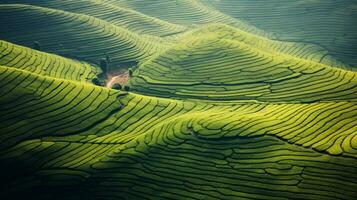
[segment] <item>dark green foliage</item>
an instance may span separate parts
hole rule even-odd
[[[100,67],[102,68],[103,72],[107,72],[108,64],[107,59],[102,58],[100,61]]]
[[[135,61],[134,61],[132,66],[132,70],[133,68],[134,70],[138,68],[139,64],[139,62]]]
[[[123,89],[122,88],[122,87],[119,83],[115,83],[112,87],[112,89],[119,90]]]
[[[94,78],[93,80],[92,78],[92,83],[96,85],[100,85],[100,82],[98,78]]]
[[[288,36],[256,29],[229,16],[245,10],[260,12],[258,17],[248,11],[254,19],[263,15],[265,10],[234,6],[226,3],[216,12],[212,3],[204,5],[211,0],[194,1],[160,0],[147,2],[125,0],[104,2],[67,0],[62,1],[25,1],[32,5],[17,4],[0,6],[0,19],[3,23],[0,39],[31,45],[38,39],[41,43],[43,52],[7,44],[0,40],[0,121],[0,175],[1,179],[0,199],[241,199],[354,199],[357,195],[357,137],[355,133],[357,110],[357,73],[337,68],[328,58],[327,51],[302,43],[287,42],[278,40],[295,40],[294,33],[301,35],[304,41],[320,43],[312,37],[306,37],[305,31],[287,27]],[[328,32],[338,42],[353,42],[353,36],[337,30],[338,38]],[[271,9],[273,21],[280,20],[280,10],[289,9],[276,1],[272,6],[285,9]],[[292,3],[298,14],[312,6],[310,1],[307,5]],[[316,16],[324,8],[301,13]],[[247,4],[238,0],[217,1],[213,4],[238,1]],[[343,27],[350,27],[341,20],[336,20]],[[328,35],[320,38],[328,43]],[[263,24],[271,25],[264,17]],[[271,24],[280,28],[280,22]],[[77,61],[54,55],[59,54]]]
[[[100,60],[99,64],[102,71],[102,73],[103,74],[99,75],[105,79],[107,78],[108,68],[108,64],[107,59],[104,58],[100,59]]]
[[[59,44],[58,46],[58,50],[63,51],[64,49],[64,45],[63,44]]]
[[[98,86],[105,86],[105,81],[99,78],[94,78],[93,80],[92,78],[92,83]]]
[[[126,85],[124,87],[124,91],[129,91],[130,89],[130,87]]]
[[[35,41],[33,44],[33,49],[37,50],[41,50],[41,45],[39,41]]]
[[[111,63],[112,61],[110,56],[108,56],[110,55],[106,53],[106,55],[105,53],[107,63]]]

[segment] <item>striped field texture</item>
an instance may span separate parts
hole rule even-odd
[[[151,199],[155,200],[178,199],[260,199],[283,200],[292,199],[333,200],[337,199],[354,200],[357,196],[357,77],[355,57],[356,27],[349,24],[355,17],[356,3],[348,0],[336,1],[277,0],[257,1],[238,0],[0,0],[0,199],[123,199],[134,200]],[[129,74],[128,89],[119,90],[93,85],[93,79],[100,77],[99,60],[108,59],[110,71]],[[326,21],[320,23],[315,17],[320,17]]]

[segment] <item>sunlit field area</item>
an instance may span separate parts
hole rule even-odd
[[[286,200],[291,199],[331,200],[340,199],[357,200],[357,2],[353,0],[117,0],[0,0],[0,200],[25,199],[82,199],[173,200],[190,199],[197,200],[220,199],[224,200],[257,199]]]

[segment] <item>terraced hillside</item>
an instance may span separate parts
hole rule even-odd
[[[312,37],[313,43],[300,40],[284,41],[276,29],[260,29],[243,21],[234,9],[241,10],[250,3],[246,1],[140,0],[66,0],[62,1],[26,0],[0,0],[0,125],[0,199],[241,199],[355,199],[357,194],[357,73],[347,57],[354,54],[351,47],[341,51],[332,45],[325,49],[320,40]],[[95,78],[102,78],[103,58],[110,72],[124,72],[130,79],[128,85],[112,88],[95,85]],[[307,6],[313,4],[296,0],[296,4]],[[271,26],[277,28],[278,19],[274,18]],[[344,55],[335,57],[334,51]],[[302,31],[309,29],[309,22]]]
[[[72,80],[82,81],[86,81],[90,80],[95,77],[96,74],[99,74],[98,69],[83,62],[80,62],[68,59],[52,54],[44,53],[39,51],[24,47],[12,44],[5,41],[0,41],[0,65],[16,68],[42,75],[44,75],[56,78],[62,78]]]
[[[80,0],[76,1],[70,0],[55,1],[41,0],[12,0],[5,3],[14,4],[14,3],[31,5],[44,7],[63,10],[76,13],[79,13],[92,16],[106,21],[112,24],[120,27],[124,27],[131,31],[135,32],[139,34],[144,34],[163,37],[165,36],[172,35],[177,33],[184,32],[187,28],[183,26],[175,24],[169,23],[154,17],[149,16],[131,9],[120,6],[113,4],[95,1],[85,0]]]
[[[272,0],[258,0],[254,1],[246,0],[201,0],[211,7],[229,15],[246,21],[264,30],[277,33],[276,37],[281,40],[298,41],[302,41],[317,44],[327,49],[332,56],[344,61],[347,64],[354,66],[357,64],[356,51],[357,37],[356,33],[357,29],[356,23],[357,19],[357,5],[355,0],[345,0],[341,1],[327,0],[322,1],[314,0],[296,0],[292,1]]]
[[[334,198],[351,199],[355,196],[356,146],[356,104],[346,102],[335,103],[291,104],[243,103],[233,105],[219,106],[195,102],[184,102],[116,92],[98,87],[44,77],[12,68],[1,67],[2,87],[2,104],[1,149],[2,176],[11,183],[5,189],[7,197],[30,194],[42,198],[53,198],[49,195],[67,197],[117,198],[210,198],[229,199],[233,197],[258,198],[287,198],[293,195],[302,198]],[[41,192],[44,187],[48,192]]]
[[[150,94],[154,93],[159,96],[175,96],[183,98],[191,98],[221,100],[255,100],[273,102],[289,101],[300,102],[310,102],[322,100],[341,100],[356,101],[357,80],[356,73],[322,64],[325,55],[321,53],[313,46],[279,42],[259,38],[237,31],[233,28],[219,25],[212,25],[191,34],[200,36],[196,37],[189,35],[191,39],[168,50],[142,65],[137,71],[131,81],[134,91]]]
[[[40,43],[43,51],[55,53],[90,62],[95,63],[107,53],[111,56],[113,64],[120,65],[120,63],[134,61],[138,62],[159,51],[164,48],[161,38],[152,36],[140,36],[136,33],[130,31],[123,27],[116,26],[102,20],[90,16],[46,8],[19,4],[5,4],[0,6],[0,22],[0,27],[5,27],[0,34],[1,39],[18,44],[31,47],[35,41]]]

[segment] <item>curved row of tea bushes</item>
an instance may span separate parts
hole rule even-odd
[[[4,41],[0,41],[0,65],[4,66],[17,68],[40,75],[50,76],[50,77],[67,79],[71,80],[82,81],[90,81],[95,75],[99,73],[99,69],[98,69],[83,62],[72,60],[58,56],[54,54],[50,54],[38,51],[32,49],[17,45]]]
[[[343,69],[344,65],[329,57],[329,52],[314,45],[271,40],[278,35],[268,35],[210,7],[202,1],[184,0],[161,0],[49,1],[18,0],[0,2],[24,4],[0,5],[0,39],[33,47],[36,40],[38,49],[94,63],[109,54],[113,65],[141,62],[131,76],[129,93],[96,86],[85,81],[97,74],[97,70],[87,64],[0,41],[0,199],[228,199],[354,199],[357,195],[357,134],[356,73]],[[185,33],[166,38],[159,38],[180,32],[183,28],[191,29]]]
[[[348,102],[332,102],[305,104],[243,103],[245,102],[218,105],[189,101],[172,100],[115,91],[81,83],[41,76],[13,68],[1,67],[0,75],[1,83],[1,134],[0,173],[7,183],[1,196],[14,198],[19,197],[81,199],[85,198],[108,199],[176,199],[181,198],[204,199],[284,199],[292,197],[307,199],[317,198],[322,199],[352,199],[356,194],[357,183],[355,158],[357,149],[356,136],[356,105]]]
[[[247,21],[251,24],[268,32],[275,33],[277,39],[281,40],[302,42],[313,43],[321,46],[328,50],[330,55],[352,66],[353,67],[357,65],[357,59],[355,55],[357,50],[356,44],[357,40],[355,21],[357,21],[356,8],[356,2],[352,0],[335,1],[331,0],[321,1],[310,1],[306,0],[296,1],[270,0],[248,1],[250,0],[230,0],[218,1],[204,0],[203,3],[212,8],[233,17]]]
[[[120,104],[116,99],[119,94],[111,90],[100,87],[95,87],[87,83],[74,82],[62,79],[57,79],[45,76],[35,74],[22,70],[10,67],[1,67],[1,114],[0,118],[1,122],[1,136],[1,149],[9,147],[23,140],[28,139],[46,136],[65,135],[76,135],[73,133],[89,128],[99,121],[111,116],[116,111],[120,109]]]
[[[194,37],[179,45],[174,46],[163,53],[142,64],[134,74],[130,81],[133,91],[160,96],[173,96],[179,98],[187,98],[211,100],[255,100],[273,102],[305,102],[328,101],[356,101],[357,80],[355,72],[350,71],[313,61],[324,57],[318,52],[312,53],[315,49],[293,43],[273,42],[264,39],[258,40],[251,36],[233,32],[231,37],[227,36],[230,32],[224,34],[224,30],[228,31],[232,29],[218,29],[218,37],[214,32],[204,31],[206,34]]]
[[[23,4],[32,5],[55,9],[62,10],[75,13],[79,13],[95,17],[117,26],[125,28],[133,32],[140,34],[144,34],[162,37],[177,34],[185,31],[188,29],[186,27],[170,23],[159,19],[133,10],[129,8],[126,8],[109,3],[93,0],[76,0],[78,1],[68,0],[57,1],[55,0],[10,0],[8,1],[3,1],[4,3],[15,4]]]
[[[207,24],[214,23],[221,23],[230,25],[238,28],[245,31],[264,36],[270,37],[274,37],[274,35],[266,32],[248,24],[244,21],[234,18],[206,5],[200,1],[192,0],[160,0],[162,1],[148,0],[145,1],[141,0],[104,0],[104,2],[117,6],[134,10],[144,14],[150,16],[175,24],[191,28]]]
[[[138,62],[166,48],[164,42],[159,37],[149,36],[141,36],[124,28],[113,25],[105,21],[86,15],[27,5],[11,4],[0,5],[0,25],[2,29],[0,36],[3,40],[30,47],[37,41],[41,44],[42,51],[55,53],[68,57],[93,63],[96,63],[107,54],[111,57],[112,65],[118,65],[129,62]]]

